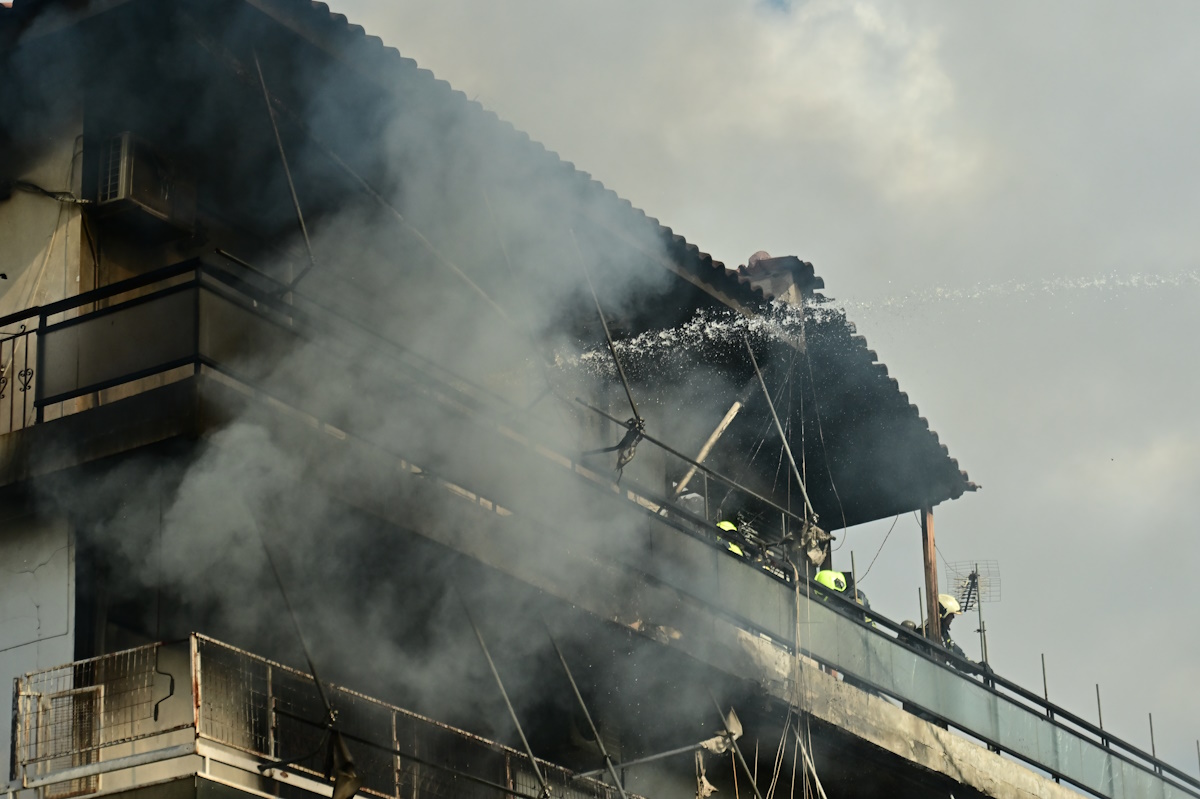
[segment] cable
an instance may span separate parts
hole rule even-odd
[[[299,229],[302,235],[309,264],[291,281],[289,288],[295,287],[306,274],[317,266],[308,231],[301,208],[297,193],[280,134],[271,100],[271,96],[268,90],[258,56],[256,47],[252,52],[253,58],[281,161],[297,219]]]
[[[808,343],[806,337],[805,342],[804,354],[810,379],[810,386],[813,396],[813,403],[823,455],[831,487],[837,502],[843,525],[843,530],[847,529],[846,519],[842,502],[834,480],[824,437],[819,402],[816,392],[816,387],[811,358],[808,351]],[[843,534],[842,541],[833,551],[840,549],[849,537]],[[800,319],[803,330],[803,312]]]
[[[899,513],[893,520],[893,522],[868,567],[861,577],[856,582],[862,582],[870,572],[871,568],[886,544],[897,523],[899,517]]]
[[[92,266],[93,278],[92,289],[99,288],[99,279],[100,259],[98,246],[95,237],[88,220],[88,214],[85,213],[80,215],[82,229],[86,239],[87,239],[92,257]]]
[[[508,787],[451,767],[422,758],[392,746],[381,744],[377,742],[348,732],[342,732],[343,737],[372,749],[399,757],[404,761],[426,766],[479,785],[487,787],[507,795],[527,799],[541,799],[531,794],[524,793]],[[323,722],[316,722],[280,708],[276,708],[275,713],[303,724],[318,728],[323,728]]]
[[[80,198],[69,191],[56,191],[48,190],[32,182],[21,180],[14,180],[11,185],[14,189],[43,196],[61,203],[69,205],[88,205],[93,201]]]
[[[295,630],[296,634],[321,700],[326,710],[328,723],[332,724],[337,718],[324,687],[317,674],[312,658],[297,617],[283,584],[282,579],[265,538],[256,522],[252,526],[265,554],[266,559]]]
[[[807,481],[806,448],[806,423],[804,409],[804,394],[802,390],[799,392],[800,406],[801,469],[801,473],[804,480]],[[791,383],[789,380],[789,405],[790,407],[791,387]],[[793,354],[793,364],[796,356],[795,351]]]
[[[789,703],[782,734],[777,750],[773,765],[772,774],[772,778],[765,795],[765,799],[773,799],[775,790],[781,773],[783,762],[785,758],[785,746],[792,721],[792,717],[794,710],[790,702]]]
[[[941,558],[943,566],[949,571],[949,562],[941,552],[935,540],[934,544],[937,555]],[[923,530],[920,518],[917,511],[913,511],[913,516],[915,521],[919,528]]]
[[[949,562],[941,552],[935,540],[935,549],[939,557],[941,558],[943,566],[945,567],[947,572],[947,576],[949,576],[950,568]]]
[[[590,293],[594,301],[609,350],[612,356],[632,411],[635,422],[639,428],[644,426],[644,422],[636,406],[625,371],[616,350],[607,322],[576,237],[575,233],[572,228],[570,232],[572,244],[575,251],[580,268],[584,275]]]
[[[786,435],[777,415],[772,401],[748,338],[743,335],[743,341],[746,347],[748,354],[764,396],[767,401],[772,420],[780,437],[796,480],[801,490],[806,509],[814,519],[818,516],[813,509],[799,471],[787,440]]]
[[[738,479],[741,480],[745,473],[753,463],[769,436],[770,430],[772,426],[772,422],[768,419],[764,423],[761,431],[757,438],[758,442],[755,447],[753,453],[746,459],[745,463],[734,470],[739,476]],[[775,395],[774,400],[777,404],[782,399],[787,383],[786,382],[779,387],[779,392]],[[794,350],[789,365],[788,370],[790,375],[793,370],[797,353]],[[748,399],[749,393],[747,390],[746,395]]]
[[[551,792],[551,787],[540,767],[524,732],[521,724],[481,632],[472,615],[461,592],[455,590],[465,615],[470,624],[483,653],[527,755],[531,766],[542,789],[541,799],[549,799]]]

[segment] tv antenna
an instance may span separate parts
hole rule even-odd
[[[951,563],[946,563],[945,567],[954,595],[959,602],[964,614],[974,608],[977,612],[979,628],[975,631],[980,635],[982,663],[988,663],[988,654],[985,622],[982,615],[982,604],[1001,601],[1001,581],[998,562],[994,560],[980,560]]]

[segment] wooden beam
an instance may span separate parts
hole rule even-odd
[[[741,401],[735,401],[709,438],[702,447],[696,459],[696,463],[703,463],[712,448],[731,423],[742,407]],[[697,466],[691,466],[675,489],[674,494],[677,498],[685,492],[690,481],[697,470]]]
[[[932,507],[922,508],[921,516],[923,563],[925,575],[925,592],[928,621],[927,635],[933,640],[941,642],[940,611],[938,595],[936,548]]]

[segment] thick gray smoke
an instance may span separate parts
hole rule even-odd
[[[107,34],[123,41],[156,41],[160,57],[176,45],[203,55],[197,72],[170,69],[153,92],[166,106],[134,102],[122,80],[89,83],[88,106],[105,110],[86,120],[98,134],[118,133],[128,114],[146,125],[139,135],[172,145],[179,157],[210,161],[219,141],[223,172],[198,175],[201,209],[210,221],[190,253],[223,246],[270,275],[295,276],[307,265],[265,106],[212,40],[246,59],[253,39],[268,85],[289,107],[278,119],[316,262],[285,302],[324,324],[304,327],[297,344],[267,352],[248,351],[221,369],[265,392],[244,403],[229,402],[226,420],[193,446],[173,445],[52,483],[45,502],[75,516],[109,608],[120,608],[125,626],[152,638],[182,634],[196,627],[264,654],[300,663],[297,642],[263,550],[269,546],[311,647],[327,677],[504,738],[510,727],[463,613],[462,598],[477,611],[502,664],[524,664],[505,674],[522,707],[572,707],[567,690],[545,691],[545,601],[530,590],[353,507],[346,485],[411,515],[413,526],[464,524],[447,499],[433,503],[423,477],[469,460],[484,481],[503,484],[508,506],[538,508],[529,533],[554,537],[533,568],[579,581],[558,553],[577,550],[636,561],[636,534],[599,511],[594,488],[547,490],[510,473],[506,450],[430,398],[437,382],[469,381],[485,415],[532,430],[536,439],[570,455],[617,442],[623,431],[572,402],[583,395],[623,419],[630,411],[611,371],[570,367],[592,362],[604,339],[584,272],[618,335],[649,329],[686,337],[696,302],[712,303],[660,265],[671,259],[655,226],[479,109],[407,66],[375,83],[322,58],[301,61],[257,15],[245,13],[225,18],[218,34],[207,16],[165,36],[157,17],[128,15]],[[728,403],[701,413],[679,413],[697,398],[694,375],[640,369],[635,337],[622,346],[648,426],[686,451],[696,451]],[[384,453],[409,465],[407,473],[380,472],[377,460],[323,461],[311,438],[324,435],[349,440],[358,452]],[[674,676],[632,670],[593,678],[600,687],[639,683],[637,695],[669,694]],[[712,398],[743,391],[695,349],[689,354]],[[400,216],[361,191],[323,152],[319,139],[362,172]],[[663,460],[644,444],[627,478],[664,480]],[[613,659],[613,651],[588,651],[591,631],[582,628],[564,637],[583,665]],[[55,82],[24,81],[19,105],[32,109],[59,91]],[[223,225],[236,216],[258,224],[260,240],[242,249]],[[116,74],[145,73],[144,51],[117,48]],[[98,268],[129,255],[100,232]],[[610,473],[615,454],[591,463],[599,473]],[[185,107],[163,98],[190,89]],[[669,729],[675,722],[669,713],[652,720]],[[287,304],[274,312],[287,328]]]

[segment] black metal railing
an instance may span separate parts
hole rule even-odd
[[[18,320],[8,325],[0,324],[0,434],[18,430],[32,423],[35,413],[33,384],[37,354],[37,339],[27,321]]]

